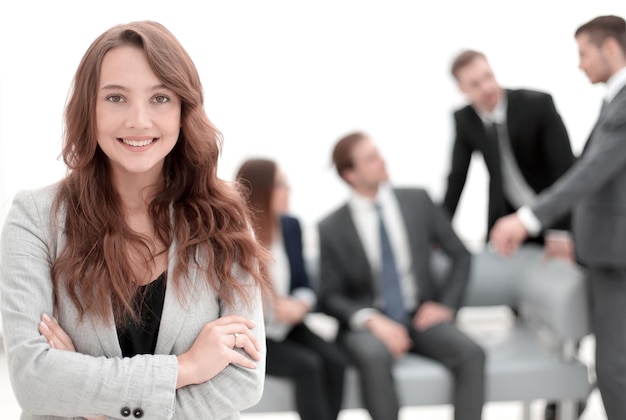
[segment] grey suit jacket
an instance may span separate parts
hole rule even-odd
[[[58,188],[54,185],[40,190],[17,193],[2,232],[0,251],[0,291],[3,326],[11,383],[17,399],[23,410],[22,419],[61,419],[92,415],[105,415],[109,418],[124,418],[120,411],[125,407],[144,410],[144,419],[237,419],[241,410],[257,403],[263,393],[265,358],[257,364],[257,369],[247,369],[229,365],[209,382],[176,389],[178,366],[176,357],[189,349],[205,324],[227,314],[235,313],[251,318],[257,324],[254,333],[261,344],[265,343],[261,298],[257,287],[248,287],[253,304],[248,306],[242,302],[229,306],[219,300],[199,271],[190,273],[190,290],[185,290],[185,300],[179,299],[173,286],[167,288],[155,355],[140,355],[130,358],[122,358],[112,313],[108,325],[88,317],[79,324],[76,309],[63,289],[59,295],[59,312],[54,313],[63,329],[71,336],[77,352],[52,350],[37,330],[42,313],[53,314],[53,295],[50,274],[50,262],[63,247],[62,223],[51,219],[51,204]],[[168,278],[173,277],[175,245],[171,248]],[[249,277],[242,277],[242,282],[250,282]]]
[[[547,191],[541,194],[531,208],[543,225],[547,225],[567,211],[573,208],[573,231],[577,257],[581,263],[587,266],[626,269],[626,86],[617,95],[602,111],[586,145],[584,153],[569,171]]]
[[[468,279],[470,264],[470,254],[453,230],[449,219],[440,207],[435,206],[428,194],[422,189],[411,188],[403,189],[395,188],[394,192],[397,198],[408,234],[414,275],[417,286],[417,302],[435,301],[456,309],[460,306]],[[320,258],[319,302],[321,310],[337,318],[342,328],[348,328],[350,320],[355,313],[361,309],[374,307],[377,290],[371,267],[361,242],[348,205],[346,204],[319,222]],[[452,267],[447,280],[442,284],[436,283],[431,272],[430,255],[434,244],[451,257]]]

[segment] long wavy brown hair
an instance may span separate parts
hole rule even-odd
[[[97,144],[95,110],[101,63],[106,53],[114,48],[129,45],[144,49],[151,68],[164,84],[181,98],[181,132],[175,147],[165,158],[163,169],[163,182],[149,207],[157,238],[168,248],[176,241],[176,260],[172,278],[168,278],[168,288],[173,284],[179,297],[185,299],[181,292],[189,281],[189,273],[196,268],[203,271],[207,281],[224,301],[233,302],[237,294],[249,303],[245,284],[241,280],[241,271],[248,273],[266,296],[270,293],[264,269],[269,253],[254,239],[249,211],[238,188],[217,177],[217,165],[223,139],[220,133],[209,120],[204,110],[202,85],[194,63],[177,39],[161,24],[149,20],[115,26],[100,35],[90,46],[78,66],[65,110],[65,127],[62,157],[68,169],[55,201],[55,211],[64,217],[65,246],[52,264],[52,278],[56,305],[61,284],[66,288],[82,319],[87,314],[106,321],[112,308],[116,321],[135,315],[132,303],[139,279],[135,277],[131,254],[140,249],[148,265],[154,262],[147,238],[133,231],[125,220],[120,197],[112,185],[108,160]]]
[[[242,188],[247,192],[246,196],[248,204],[253,214],[253,221],[256,234],[260,241],[269,249],[272,242],[272,234],[275,230],[278,224],[278,219],[272,213],[271,207],[275,180],[277,169],[276,163],[272,160],[260,158],[252,158],[245,161],[240,167],[236,175],[236,180],[240,183]]]

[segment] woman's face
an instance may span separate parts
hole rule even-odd
[[[165,156],[172,150],[177,141],[181,125],[181,100],[174,92],[166,88],[150,67],[143,49],[131,46],[121,46],[108,51],[102,60],[96,107],[97,143],[109,159],[114,176],[122,180],[126,178],[139,176],[154,180],[160,177]]]
[[[287,181],[286,175],[278,167],[275,174],[274,183],[271,204],[272,212],[276,215],[281,215],[287,213],[289,206],[289,199],[290,187]]]

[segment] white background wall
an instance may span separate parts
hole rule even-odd
[[[540,1],[510,2],[481,0],[425,2],[405,0],[326,0],[306,1],[286,0],[196,1],[112,0],[106,2],[5,0],[0,7],[0,203],[3,217],[16,190],[49,184],[65,174],[59,159],[63,107],[76,65],[93,39],[112,24],[133,20],[154,19],[166,25],[187,48],[200,71],[206,95],[206,111],[225,137],[219,175],[231,180],[239,164],[249,156],[275,157],[287,173],[293,186],[292,211],[304,221],[311,245],[315,240],[315,222],[343,201],[347,191],[330,166],[331,148],[336,139],[351,130],[366,130],[379,143],[396,184],[425,186],[436,201],[442,199],[452,138],[451,112],[463,103],[448,72],[452,57],[462,48],[475,48],[486,52],[503,86],[538,88],[552,93],[569,132],[575,152],[580,151],[596,117],[603,88],[591,85],[577,67],[577,54],[573,33],[578,25],[600,14],[626,15],[625,0],[598,0],[591,2]],[[459,233],[470,245],[480,243],[485,229],[486,181],[483,164],[474,164],[454,223]]]

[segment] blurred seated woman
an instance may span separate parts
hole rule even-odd
[[[308,328],[304,321],[306,314],[316,306],[316,295],[310,284],[304,261],[301,224],[298,219],[287,215],[290,189],[285,176],[274,161],[266,159],[249,159],[243,163],[237,174],[237,179],[247,193],[248,204],[253,214],[256,237],[272,254],[274,261],[270,264],[269,273],[274,290],[274,298],[265,307],[266,320],[267,358],[266,374],[293,379],[296,390],[296,406],[302,420],[327,420],[336,419],[341,408],[345,367],[344,356],[336,345],[325,340]]]

